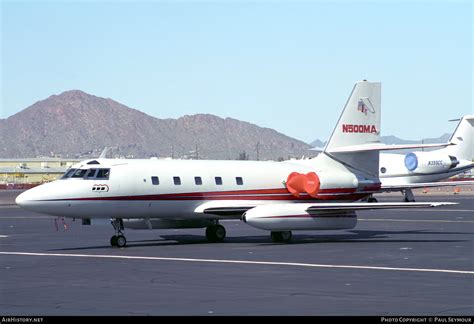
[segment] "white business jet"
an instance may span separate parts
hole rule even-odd
[[[119,160],[102,158],[80,162],[67,171],[61,179],[28,190],[18,196],[15,201],[21,207],[35,212],[58,216],[83,219],[84,224],[90,223],[90,218],[111,218],[116,233],[110,240],[112,246],[125,247],[126,239],[122,232],[125,228],[205,228],[208,241],[219,242],[224,240],[226,232],[219,219],[240,218],[249,225],[270,231],[274,242],[287,242],[292,238],[292,230],[329,230],[354,228],[357,222],[355,210],[372,209],[429,207],[451,203],[375,203],[355,202],[380,190],[379,167],[379,150],[386,147],[379,142],[380,127],[381,83],[364,81],[356,83],[324,152],[313,159],[281,162],[255,161],[160,160],[156,159]]]
[[[450,145],[444,148],[428,152],[424,151],[418,151],[405,154],[396,154],[380,153],[380,171],[379,175],[382,183],[381,191],[402,191],[404,194],[404,201],[415,201],[412,189],[418,188],[451,186],[470,185],[474,184],[474,181],[450,181],[438,182],[464,172],[474,167],[473,156],[474,115],[469,115],[462,118],[456,128],[449,141]],[[372,197],[368,200],[375,201]]]

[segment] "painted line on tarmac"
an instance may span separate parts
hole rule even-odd
[[[470,209],[438,209],[434,208],[436,209],[420,209],[416,211],[429,212],[474,212],[474,210]]]
[[[474,212],[474,210],[470,209],[439,209],[435,207],[436,208],[422,208],[414,210],[403,210],[406,212],[420,212],[418,211],[425,212]],[[373,212],[377,212],[377,210],[365,210],[366,212],[368,211]],[[388,211],[393,211],[395,210],[385,209],[383,210]]]
[[[44,218],[54,219],[54,217],[52,216],[6,216],[4,217],[0,216],[0,220],[5,219],[46,219]]]
[[[0,238],[6,238],[9,236],[7,235],[0,235]]]
[[[378,219],[374,219],[360,218],[357,220],[362,221],[379,221],[384,222],[382,221],[393,222],[424,222],[443,223],[474,223],[474,221],[463,221],[439,220],[424,220],[404,219],[384,219],[382,218]]]
[[[236,260],[214,259],[181,258],[161,257],[134,256],[114,255],[63,254],[53,253],[12,252],[0,252],[0,255],[31,256],[41,256],[64,257],[111,259],[151,260],[158,261],[198,262],[199,263],[215,263],[238,264],[264,265],[279,266],[288,266],[314,268],[332,268],[349,269],[372,270],[397,271],[418,272],[446,273],[453,274],[465,274],[474,275],[474,271],[455,270],[443,269],[402,268],[392,267],[361,266],[353,265],[341,265],[319,264],[305,263],[283,262],[259,261]]]

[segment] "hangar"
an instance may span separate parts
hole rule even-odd
[[[39,184],[57,179],[72,165],[80,161],[81,160],[75,159],[51,158],[7,158],[5,159],[0,159],[0,189],[10,188],[15,189],[28,188]]]

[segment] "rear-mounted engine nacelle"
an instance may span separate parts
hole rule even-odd
[[[317,175],[315,172],[311,172],[304,174],[296,172],[292,172],[287,178],[285,185],[288,191],[294,196],[298,198],[302,195],[308,195],[314,198],[324,199],[328,197],[328,195],[346,193],[344,194],[349,194],[362,192],[366,193],[375,192],[380,188],[380,181],[377,179],[368,179],[364,177],[358,176],[352,173],[344,172],[319,172]]]
[[[428,173],[441,172],[446,171],[455,167],[460,163],[457,158],[453,156],[447,155],[441,155],[436,153],[426,152],[417,152],[415,153],[410,153],[405,156],[405,167],[410,171],[418,173]]]
[[[315,198],[319,192],[320,186],[320,180],[318,176],[315,172],[310,172],[306,174],[302,174],[297,172],[292,172],[288,177],[286,181],[286,189],[296,197],[299,197],[301,193],[306,193]]]

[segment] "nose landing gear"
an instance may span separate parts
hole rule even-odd
[[[122,230],[124,230],[123,220],[118,218],[117,219],[113,219],[112,218],[111,223],[114,228],[116,234],[115,235],[111,237],[110,242],[111,246],[124,247],[125,247],[127,242],[125,237],[123,234]]]

